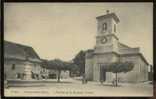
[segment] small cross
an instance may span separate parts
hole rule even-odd
[[[106,10],[106,13],[109,14],[109,10]]]

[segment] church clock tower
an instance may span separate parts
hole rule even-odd
[[[97,21],[97,34],[96,38],[95,53],[96,53],[113,52],[111,51],[117,52],[118,50],[118,45],[117,47],[118,41],[118,37],[116,35],[117,31],[118,33],[117,28],[117,24],[119,23],[119,19],[116,15],[115,13],[109,13],[109,10],[105,11],[108,13],[105,15],[100,16],[96,17]]]
[[[124,44],[120,43],[118,37],[116,36],[119,32],[116,30],[118,29],[117,26],[119,22],[119,19],[115,13],[109,13],[108,9],[107,11],[108,12],[104,15],[96,17],[97,21],[97,29],[96,44],[94,49],[88,49],[90,50],[86,51],[85,58],[85,78],[88,80],[98,81],[103,82],[107,82],[111,83],[116,77],[116,74],[108,71],[106,69],[109,64],[116,62],[125,62],[129,61],[133,63],[134,63],[134,68],[135,69],[131,70],[135,72],[129,72],[125,74],[120,73],[118,76],[120,79],[121,77],[120,81],[127,82],[127,81],[134,82],[146,81],[147,79],[147,77],[145,71],[144,72],[140,72],[140,70],[136,68],[139,67],[146,69],[145,67],[147,67],[148,63],[140,52],[138,47],[136,48],[132,48]],[[141,79],[138,79],[138,77],[141,77]],[[144,73],[144,77],[142,76]]]

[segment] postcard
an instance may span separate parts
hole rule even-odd
[[[104,97],[132,96],[141,97],[153,97],[153,20],[153,3],[103,3],[88,3],[83,3],[78,3],[4,3],[4,80],[4,95],[7,97],[25,97],[34,96],[39,97],[74,96],[91,96],[95,97],[99,96]]]

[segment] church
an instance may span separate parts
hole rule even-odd
[[[102,66],[104,66],[107,64],[114,62],[119,62],[117,61],[124,62],[133,62],[134,64],[134,68],[130,72],[124,73],[118,73],[118,76],[119,82],[143,82],[148,80],[148,63],[144,57],[142,53],[140,53],[140,51],[139,47],[133,48],[124,44],[119,41],[119,39],[116,34],[118,33],[117,26],[120,21],[118,16],[114,13],[110,13],[107,9],[107,13],[104,15],[96,17],[97,21],[97,29],[96,44],[94,48],[94,49],[87,50],[85,57],[85,75],[87,80],[94,81],[99,81],[102,79],[106,82],[112,82],[115,75],[114,73],[110,72],[108,72],[102,69]]]

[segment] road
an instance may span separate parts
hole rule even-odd
[[[107,83],[101,84],[98,82],[89,82],[86,84],[82,84],[82,82],[78,80],[69,79],[66,81],[67,80],[62,80],[62,83],[57,83],[53,81],[50,82],[52,83],[45,83],[44,86],[32,87],[11,87],[7,89],[5,89],[5,96],[45,96],[43,97],[48,96],[102,96],[107,97],[112,96],[110,97],[117,96],[140,96],[149,97],[153,96],[153,88],[152,84],[144,83],[131,84],[119,83],[120,86],[116,87],[113,87],[112,84]],[[66,83],[63,83],[64,82]]]

